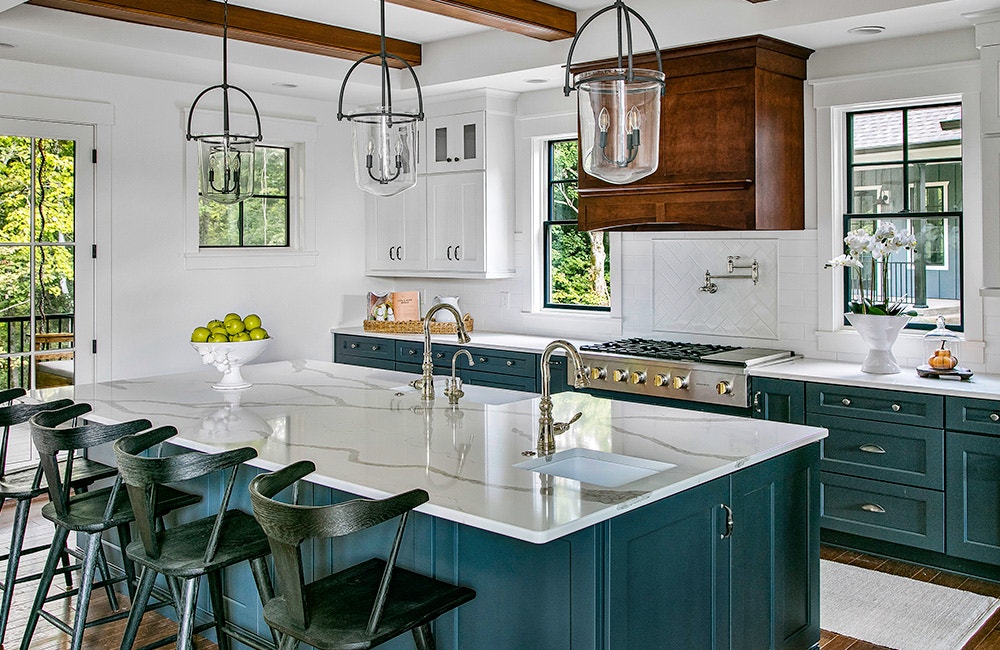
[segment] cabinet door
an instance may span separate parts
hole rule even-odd
[[[790,423],[805,424],[805,388],[803,382],[775,379],[754,377],[752,381],[752,388],[753,392],[751,402],[753,418]]]
[[[609,520],[609,545],[606,594],[607,604],[606,648],[621,649],[646,648],[695,648],[707,650],[730,648],[729,592],[730,588],[730,538],[725,537],[725,514],[721,504],[730,503],[729,477],[723,477]]]
[[[485,208],[485,172],[466,172],[457,174],[427,175],[427,242],[428,258],[427,269],[436,271],[481,272],[486,270],[484,242]]]
[[[947,462],[946,547],[948,555],[1000,565],[1000,445],[995,437],[948,432],[946,443]]]
[[[388,271],[421,271],[425,269],[426,215],[426,182],[419,177],[416,186],[391,197],[368,197],[367,213],[368,217],[366,237],[367,243],[366,267],[369,272]]]
[[[426,173],[469,171],[485,169],[485,112],[478,111],[427,119],[426,126],[426,143],[429,154],[426,158]]]
[[[732,476],[732,505],[734,520],[732,536],[732,648],[788,650],[813,647],[819,640],[819,457],[818,444],[814,444],[742,470]]]

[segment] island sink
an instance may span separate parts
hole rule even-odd
[[[604,487],[617,487],[677,467],[674,464],[637,458],[614,453],[580,448],[571,448],[546,456],[515,464],[516,468],[575,480]]]

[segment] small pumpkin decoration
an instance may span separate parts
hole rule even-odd
[[[955,368],[958,364],[958,359],[952,355],[950,350],[947,350],[943,341],[940,349],[935,350],[933,355],[928,360],[928,365],[937,370],[949,370]]]

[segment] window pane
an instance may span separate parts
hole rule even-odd
[[[220,246],[239,246],[239,204],[226,205],[208,201],[201,199],[200,204],[200,245],[205,247]]]
[[[54,242],[74,241],[75,141],[44,139],[35,139],[36,186],[35,191],[35,236],[37,241]]]
[[[562,182],[550,184],[550,220],[571,220],[576,221],[578,218],[578,195],[576,182]]]
[[[909,109],[907,115],[908,158],[912,160],[936,158],[960,158],[962,154],[961,139],[962,135],[961,122],[961,107],[957,105]]]
[[[265,236],[264,204],[267,199],[256,198],[252,198],[243,202],[243,246],[264,246],[266,242]]]
[[[562,141],[552,142],[550,146],[551,172],[551,180],[577,179],[578,152],[578,142],[575,140]]]
[[[851,212],[855,214],[897,213],[904,209],[902,188],[903,184],[903,167],[899,165],[887,165],[870,167],[856,167],[853,171],[852,207]]]
[[[36,286],[35,311],[36,319],[40,321],[39,329],[43,331],[61,331],[48,326],[58,327],[64,323],[69,331],[69,322],[74,312],[74,248],[67,246],[50,246],[40,246],[35,249],[36,265],[34,281]]]
[[[553,224],[548,229],[549,234],[550,274],[548,292],[550,304],[563,305],[580,305],[606,307],[610,306],[610,261],[608,257],[609,237],[606,232],[579,232],[575,224]]]
[[[922,212],[961,211],[963,202],[962,193],[962,166],[960,162],[943,162],[941,163],[916,163],[909,165],[908,172],[910,191],[910,210],[914,212]],[[923,188],[922,192],[917,188]]]
[[[30,373],[29,356],[20,357],[0,358],[0,389],[17,387],[30,388]]]
[[[903,134],[903,114],[901,110],[856,114],[852,115],[853,121],[853,141],[851,148],[853,163],[861,163],[901,161],[903,156],[902,146]]]
[[[288,204],[287,199],[282,199],[273,198],[269,199],[265,199],[265,207],[264,211],[265,221],[264,227],[265,235],[265,245],[272,246],[287,246],[287,226]]]
[[[30,211],[29,206],[29,192],[31,184],[31,139],[17,136],[0,136],[0,186],[3,190],[0,194],[0,242],[9,243],[27,243],[30,237],[29,228]]]
[[[0,318],[28,317],[30,313],[30,248],[26,246],[0,246]],[[3,350],[7,351],[19,351],[17,350]]]
[[[256,184],[256,195],[270,195],[285,196],[287,192],[287,149],[271,147],[257,147],[255,154],[255,170],[257,175]]]

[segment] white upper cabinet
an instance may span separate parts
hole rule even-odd
[[[427,151],[426,166],[426,173],[458,172],[485,169],[485,129],[486,113],[482,111],[470,112],[427,119],[425,134]]]
[[[416,186],[391,197],[375,197],[371,195],[366,196],[367,227],[367,247],[366,256],[368,273],[388,272],[392,274],[410,269],[421,268],[425,265],[426,229],[426,184],[419,177]]]
[[[474,171],[454,174],[428,176],[426,180],[427,208],[427,236],[428,256],[427,269],[433,271],[461,271],[486,272],[486,255],[484,235],[485,215],[485,172]]]

